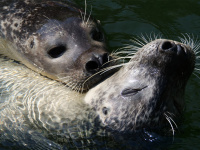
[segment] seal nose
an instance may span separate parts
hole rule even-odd
[[[176,53],[177,55],[181,55],[186,54],[185,48],[182,46],[178,44],[173,43],[175,42],[168,41],[166,41],[162,43],[161,46],[161,50],[166,51],[172,51]]]
[[[99,71],[100,68],[102,68],[102,65],[107,62],[108,62],[109,58],[109,57],[108,53],[101,54],[93,53],[93,54],[90,60],[87,62],[85,67],[87,71],[93,73]]]

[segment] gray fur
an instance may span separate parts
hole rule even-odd
[[[137,130],[143,128],[153,128],[162,127],[167,125],[169,126],[182,117],[182,113],[184,109],[184,100],[183,100],[186,83],[194,68],[195,57],[193,51],[189,46],[173,41],[161,39],[154,40],[141,48],[126,65],[120,69],[120,71],[116,73],[111,77],[106,80],[89,91],[84,100],[95,109],[99,115],[103,123],[111,129],[123,132],[128,132]],[[169,118],[171,119],[169,123],[167,123]]]
[[[64,3],[53,1],[47,1],[37,2],[28,0],[24,1],[20,0],[16,2],[11,3],[7,6],[2,2],[0,14],[0,26],[1,40],[6,41],[2,45],[10,45],[9,49],[6,49],[2,46],[0,48],[0,53],[25,65],[35,71],[54,80],[57,80],[78,91],[85,91],[87,90],[102,80],[104,76],[97,75],[94,77],[92,76],[104,67],[111,65],[112,64],[102,65],[108,62],[109,58],[106,51],[106,46],[104,36],[101,30],[99,22],[80,9],[74,4],[68,1]]]

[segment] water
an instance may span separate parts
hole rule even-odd
[[[105,30],[110,50],[111,51],[115,50],[122,47],[126,44],[131,44],[130,39],[134,37],[139,35],[144,34],[150,35],[152,32],[157,34],[161,33],[163,36],[163,38],[167,38],[177,40],[177,37],[184,33],[193,34],[195,37],[200,36],[200,0],[142,0],[87,0],[88,10],[90,10],[90,6],[92,6],[92,13],[96,18],[100,20],[104,30]],[[186,90],[185,96],[186,106],[186,110],[184,116],[184,120],[183,124],[175,134],[172,144],[169,149],[173,150],[192,149],[196,150],[200,148],[200,100],[200,91],[199,93],[200,85],[200,80],[194,75],[192,75],[188,83]],[[76,0],[76,2],[84,8],[84,0]]]

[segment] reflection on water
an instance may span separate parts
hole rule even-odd
[[[114,50],[121,47],[125,44],[132,44],[129,40],[133,37],[137,35],[154,33],[160,33],[166,38],[175,39],[183,33],[193,34],[195,37],[200,36],[200,0],[181,0],[183,1],[175,0],[167,0],[163,1],[159,0],[100,0],[102,1],[94,0],[87,0],[88,6],[93,5],[93,10],[92,14],[97,18],[101,20],[103,27],[107,34],[109,42],[110,49]],[[200,100],[199,102],[200,94],[200,79],[194,75],[190,79],[186,89],[185,99],[186,103],[186,108],[183,125],[179,129],[175,134],[174,141],[170,149],[178,150],[179,149],[200,149],[199,141],[200,135]],[[80,5],[84,6],[82,0],[76,0]]]

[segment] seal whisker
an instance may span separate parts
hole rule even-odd
[[[138,36],[139,40],[141,40],[144,42],[145,42],[145,44],[146,44],[152,41],[154,39],[151,38],[151,34],[154,32],[152,32],[149,34],[145,33],[145,34],[146,35],[140,34],[144,36],[141,38],[141,36]],[[145,41],[144,41],[143,40],[145,39]]]
[[[142,34],[141,34],[140,38],[141,36],[141,38],[146,44],[149,43],[149,42],[146,37]]]
[[[91,4],[91,9],[87,20],[86,23],[87,26],[88,24],[89,20],[91,16],[92,10],[92,6]],[[88,27],[89,27],[89,26],[88,25]]]
[[[200,59],[200,56],[196,56],[197,59]]]
[[[181,36],[182,34],[183,38],[182,37],[178,37],[182,43],[188,45],[192,48],[196,55],[197,50],[199,49],[200,45],[198,38],[198,36],[194,37],[193,33],[192,35],[190,35],[186,33],[184,35],[182,32]]]
[[[178,129],[178,127],[174,120],[165,113],[164,114],[166,119],[166,118],[170,125],[172,129],[172,132],[173,132],[173,137],[174,137],[175,130],[173,126],[173,124],[175,125],[175,126]],[[168,114],[171,114],[171,113],[167,112]],[[172,124],[172,123],[174,123]]]
[[[68,77],[66,73],[61,73],[57,75],[58,80],[65,80],[64,82],[68,82],[69,81],[65,79],[71,78],[69,76]],[[59,77],[62,75],[64,77]]]
[[[81,86],[77,83],[73,85],[71,89],[78,92],[79,86]]]
[[[87,0],[85,0],[85,6],[84,19],[84,24],[86,24],[86,20],[85,22],[86,17],[87,5]]]
[[[82,95],[83,92],[82,85],[80,85],[76,87],[76,91],[80,92]]]
[[[100,75],[101,75],[109,71],[114,69],[119,68],[128,64],[129,62],[125,63],[124,63],[117,65],[105,68],[98,72]]]
[[[140,46],[141,47],[142,47],[146,44],[144,43],[140,40],[136,38],[134,38],[130,40],[132,42]]]
[[[187,45],[190,43],[190,36],[186,33],[187,34],[182,34],[183,38],[182,41],[184,42],[181,42]]]
[[[200,70],[200,69],[196,68],[194,69],[198,71]],[[198,65],[200,65],[199,63]]]
[[[163,37],[162,36],[161,34],[157,34],[157,35],[153,32],[151,32],[150,36],[146,34],[144,35],[145,34],[141,34],[141,35],[134,38],[129,41],[133,42],[133,43],[132,45],[128,45],[118,50],[125,49],[133,51],[132,55],[134,55],[136,51],[137,52],[142,47],[148,43],[152,41]],[[121,52],[118,54],[123,53],[123,51]],[[134,45],[135,44],[137,45]]]
[[[111,54],[114,54],[115,55],[119,53],[119,54],[123,53],[122,54],[125,52],[128,52],[130,54],[135,54],[141,47],[133,45],[128,45],[128,43],[125,47],[121,48]],[[125,49],[125,50],[124,51],[124,49]],[[118,53],[118,51],[119,51],[119,52]]]
[[[124,66],[124,65],[128,63],[124,63],[124,64],[115,65],[113,66],[107,67],[103,69],[102,69],[88,78],[82,83],[82,85],[83,87],[85,83],[86,84],[90,79],[99,74],[101,75],[111,70]]]
[[[137,52],[134,52],[130,53],[130,51],[120,51],[122,52],[117,52],[112,55],[113,56],[118,56],[122,54],[127,54],[128,56],[133,55]]]
[[[122,63],[126,63],[125,62],[124,60],[126,59],[130,59],[131,57],[130,55],[129,57],[127,56],[123,57],[118,57],[114,59],[110,60],[102,65],[102,67],[110,63],[114,62],[121,62],[121,60],[123,60]],[[112,65],[111,67],[113,67]],[[119,63],[117,63],[117,64],[118,64]],[[106,66],[106,68],[107,68],[107,67]],[[105,68],[104,67],[104,69],[105,69]]]
[[[171,127],[173,136],[173,140],[174,142],[174,137],[175,133],[174,135],[175,131],[172,124],[170,119],[166,116],[166,119],[169,123]]]
[[[149,36],[150,41],[153,41],[152,35],[153,33],[152,31]]]
[[[195,75],[199,80],[200,78],[199,76],[200,72],[195,73],[197,72],[193,72],[194,76]]]
[[[167,114],[171,115],[169,116],[168,117],[173,123],[176,127],[178,130],[178,126],[172,118],[173,117],[169,117],[172,116],[176,116],[174,114],[167,111],[165,114],[167,115]]]
[[[84,23],[83,16],[83,14],[81,10],[79,8],[79,10],[81,17],[82,22]]]
[[[80,92],[81,88],[80,90],[80,84],[78,83],[74,85],[74,90],[78,92]]]
[[[84,91],[84,85],[82,84],[80,85],[79,86],[79,91],[82,95]]]

